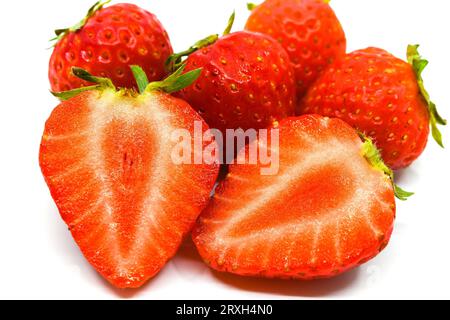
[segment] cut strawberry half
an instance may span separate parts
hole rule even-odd
[[[96,78],[76,68],[73,72],[84,80],[96,82],[95,86],[64,93],[57,96],[70,99],[62,103],[55,109],[47,122],[40,150],[40,165],[53,197],[63,218],[84,255],[100,274],[117,287],[138,287],[157,274],[169,259],[174,256],[185,235],[190,231],[198,216],[209,200],[211,191],[218,174],[218,166],[214,164],[175,165],[170,157],[175,143],[171,139],[172,130],[184,129],[192,134],[195,121],[201,121],[205,130],[207,126],[192,108],[185,102],[161,91],[170,92],[182,83],[186,86],[198,76],[198,71],[187,76],[179,77],[179,73],[164,82],[150,84],[141,94],[127,90],[116,91],[108,79]],[[141,74],[138,83],[145,89],[146,76]]]
[[[240,275],[276,278],[313,279],[338,275],[371,259],[386,247],[392,233],[396,209],[394,191],[403,199],[410,194],[393,185],[393,174],[382,162],[379,154],[370,140],[362,140],[355,130],[341,120],[311,115],[284,120],[275,126],[279,131],[279,150],[272,139],[255,141],[263,155],[268,151],[279,154],[279,172],[275,175],[261,175],[262,164],[232,165],[228,176],[219,186],[213,199],[200,218],[193,232],[193,239],[203,259],[214,269]]]

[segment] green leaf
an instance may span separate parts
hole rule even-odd
[[[110,79],[108,78],[101,77],[97,77],[92,75],[87,71],[81,68],[76,67],[72,67],[72,74],[77,77],[88,82],[90,82],[98,84],[104,87],[108,87],[113,89],[115,90],[116,89],[114,85]]]
[[[432,102],[429,94],[424,85],[424,81],[422,75],[423,72],[429,63],[428,60],[422,58],[418,51],[419,45],[409,45],[407,49],[407,60],[412,66],[416,74],[417,79],[419,88],[421,93],[423,97],[427,103],[430,117],[430,124],[434,140],[442,147],[444,147],[442,139],[442,135],[437,125],[447,126],[447,121],[438,113],[436,104]]]
[[[178,69],[171,75],[162,81],[156,82],[151,83],[147,86],[146,91],[153,91],[158,90],[163,91],[170,94],[176,92],[185,88],[189,86],[196,81],[201,74],[202,70],[201,68],[182,74],[185,68],[185,65],[183,65]]]
[[[379,151],[371,139],[360,132],[359,134],[364,143],[362,147],[362,154],[372,166],[376,169],[381,171],[387,175],[390,179],[392,183],[395,195],[399,200],[403,201],[407,200],[410,196],[414,195],[414,193],[406,191],[401,188],[395,184],[395,175],[393,170],[392,170],[385,164]]]
[[[224,32],[223,33],[224,36],[230,34],[231,31],[234,24],[236,13],[235,15],[235,11],[234,10],[228,21],[227,27],[226,28]]]
[[[193,53],[203,48],[213,44],[218,40],[219,36],[218,34],[214,34],[216,35],[211,35],[203,39],[198,41],[188,49],[179,53],[172,54],[168,59],[165,64],[166,70],[173,72],[177,70],[182,66],[183,62],[183,58],[188,56]]]
[[[82,93],[87,91],[98,90],[102,88],[102,86],[98,85],[94,85],[96,86],[89,86],[62,92],[51,92],[52,95],[56,97],[62,101],[65,101],[70,99]]]
[[[250,11],[254,10],[258,5],[254,3],[247,3],[247,9]]]
[[[90,7],[85,17],[79,22],[73,26],[68,28],[59,29],[55,30],[56,37],[55,37],[50,40],[51,42],[56,41],[55,45],[67,34],[71,32],[75,32],[81,29],[87,22],[96,12],[100,10],[107,4],[111,2],[111,0],[100,0]]]
[[[71,71],[73,75],[79,78],[88,82],[94,83],[97,85],[82,87],[68,91],[60,92],[52,92],[53,95],[63,101],[67,100],[74,97],[83,92],[94,90],[98,90],[111,89],[116,90],[115,86],[109,78],[96,77],[90,74],[90,73],[83,69],[75,67],[72,67]]]
[[[193,53],[201,49],[209,46],[215,43],[219,38],[219,34],[215,34],[207,37],[203,39],[198,41],[188,49],[178,53],[173,54],[166,60],[165,65],[166,70],[170,72],[174,72],[181,67],[184,62],[184,57],[187,57]],[[234,23],[235,17],[235,12],[233,12],[228,21],[227,26],[223,34],[226,35],[230,33]]]
[[[395,195],[399,200],[404,201],[405,201],[410,197],[414,195],[414,193],[410,192],[408,192],[404,190],[395,184],[394,185],[394,189]]]
[[[132,65],[130,67],[134,76],[139,89],[139,92],[142,94],[146,89],[149,83],[148,77],[147,76],[145,72],[140,66]]]

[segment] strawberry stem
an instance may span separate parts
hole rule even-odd
[[[359,134],[363,142],[362,150],[362,154],[372,166],[376,169],[381,171],[387,175],[390,179],[392,183],[395,195],[399,200],[404,201],[406,200],[415,193],[405,191],[397,185],[395,183],[395,176],[394,171],[389,168],[384,162],[379,151],[371,139],[359,132]]]
[[[430,117],[430,124],[432,131],[432,135],[434,139],[442,148],[444,147],[442,139],[442,135],[437,125],[447,126],[447,121],[441,117],[437,110],[436,104],[432,102],[429,94],[425,88],[423,79],[422,74],[429,62],[428,60],[422,58],[418,51],[419,45],[409,45],[407,49],[407,57],[408,61],[412,66],[416,74],[419,87],[421,93],[423,97],[427,103]]]
[[[219,34],[215,34],[207,37],[197,42],[189,48],[181,52],[172,54],[165,63],[166,70],[170,72],[174,72],[182,66],[184,62],[184,58],[201,49],[209,46],[215,43],[219,38]],[[226,35],[230,33],[234,23],[235,17],[235,12],[233,12],[228,21],[227,26],[223,34]]]
[[[51,41],[56,41],[55,44],[59,42],[65,35],[71,32],[75,32],[81,29],[87,22],[96,12],[100,10],[107,4],[111,2],[111,0],[101,0],[97,2],[88,10],[88,11],[85,17],[79,22],[73,26],[68,28],[60,29],[55,30],[56,37],[55,37],[49,41],[53,42]]]

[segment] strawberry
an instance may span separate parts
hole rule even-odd
[[[172,56],[168,63],[177,62],[185,53],[190,54],[185,62],[187,72],[200,67],[204,70],[194,85],[177,92],[177,96],[185,100],[197,110],[211,127],[225,132],[226,129],[255,129],[264,128],[274,121],[293,115],[296,103],[294,77],[287,53],[276,41],[264,35],[250,32],[239,32],[228,34],[234,19],[233,14],[224,36],[219,39],[215,36],[211,36],[199,42],[188,51]]]
[[[258,6],[249,4],[249,8],[252,12],[246,24],[246,29],[251,31],[264,33],[276,39],[287,51],[295,71],[298,99],[302,98],[307,90],[327,66],[337,58],[345,54],[346,50],[346,38],[342,27],[332,8],[326,0],[267,0]]]
[[[246,148],[252,148],[252,144],[256,144],[260,153],[275,152],[279,154],[279,173],[275,175],[260,175],[262,164],[231,165],[228,177],[218,186],[215,196],[199,219],[193,233],[193,239],[203,259],[214,269],[240,275],[273,278],[311,279],[336,276],[361,264],[376,256],[388,243],[392,232],[396,209],[394,191],[404,200],[410,194],[393,185],[393,172],[384,165],[379,154],[370,139],[365,138],[363,142],[354,129],[341,120],[325,118],[317,115],[307,115],[302,117],[285,119],[271,129],[279,129],[279,150],[271,139],[255,141]]]
[[[111,2],[102,0],[96,3],[89,11],[87,15],[80,23],[70,28],[57,30],[56,44],[49,63],[49,75],[52,91],[57,92],[78,88],[88,83],[72,75],[71,68],[75,66],[80,67],[94,74],[110,78],[117,87],[130,88],[136,88],[136,83],[128,65],[139,65],[143,67],[151,81],[159,81],[167,75],[164,66],[164,62],[173,52],[169,38],[164,28],[154,15],[132,4],[119,4],[104,8],[104,4]]]
[[[435,140],[442,146],[442,137],[436,125],[445,125],[446,121],[439,115],[423,84],[422,73],[428,62],[420,57],[417,46],[408,46],[408,63],[397,58],[383,50],[376,48],[370,48],[354,52],[335,62],[310,89],[300,105],[300,110],[302,114],[311,113],[340,118],[372,138],[381,152],[386,164],[395,170],[407,167],[421,155],[427,145],[430,123]]]
[[[192,133],[194,129],[194,121],[202,121],[205,131],[207,126],[194,110],[185,102],[162,91],[170,92],[193,81],[199,72],[191,73],[183,76],[175,75],[162,82],[145,85],[144,80],[139,81],[141,89],[147,87],[141,94],[125,89],[117,91],[109,79],[96,78],[79,69],[74,69],[74,74],[87,81],[97,82],[96,86],[59,94],[61,98],[71,98],[61,103],[53,112],[46,124],[40,151],[40,164],[43,174],[62,217],[67,224],[82,252],[95,269],[113,285],[120,288],[137,288],[156,275],[176,252],[186,234],[190,231],[198,216],[207,203],[218,173],[218,166],[214,164],[176,165],[170,160],[173,143],[170,137],[173,130],[184,129]]]

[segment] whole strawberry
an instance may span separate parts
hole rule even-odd
[[[442,137],[436,125],[446,125],[446,121],[439,115],[424,86],[421,73],[429,62],[420,57],[417,46],[408,46],[408,63],[397,58],[385,51],[377,48],[370,48],[354,52],[334,63],[310,89],[300,105],[300,109],[303,114],[313,113],[331,117],[336,117],[344,120],[373,139],[382,153],[385,163],[394,169],[399,169],[407,167],[422,154],[427,144],[430,124],[434,138],[442,147]]]
[[[287,51],[295,71],[298,99],[302,98],[311,84],[315,81],[322,71],[338,57],[344,55],[346,51],[346,38],[341,24],[326,0],[268,0],[260,5],[248,5],[252,12],[246,24],[246,29],[252,31],[259,32],[269,35],[278,41]]]
[[[258,129],[266,127],[275,121],[294,114],[296,102],[294,77],[287,53],[276,41],[265,35],[245,31],[227,34],[231,27],[231,23],[224,36],[219,39],[215,35],[197,43],[193,48],[200,49],[189,55],[185,63],[187,71],[199,68],[204,69],[195,84],[182,90],[177,94],[197,110],[211,127],[223,131],[227,129]]]
[[[80,67],[94,74],[110,78],[117,87],[136,88],[136,83],[128,65],[141,65],[152,81],[160,80],[167,75],[164,66],[164,62],[172,53],[172,47],[166,31],[154,15],[132,4],[119,4],[104,8],[104,5],[111,1],[98,1],[89,11],[86,17],[79,23],[72,28],[57,30],[55,39],[57,42],[50,60],[49,71],[49,77],[52,91],[58,92],[75,89],[88,83],[75,77],[71,73],[71,67]]]

